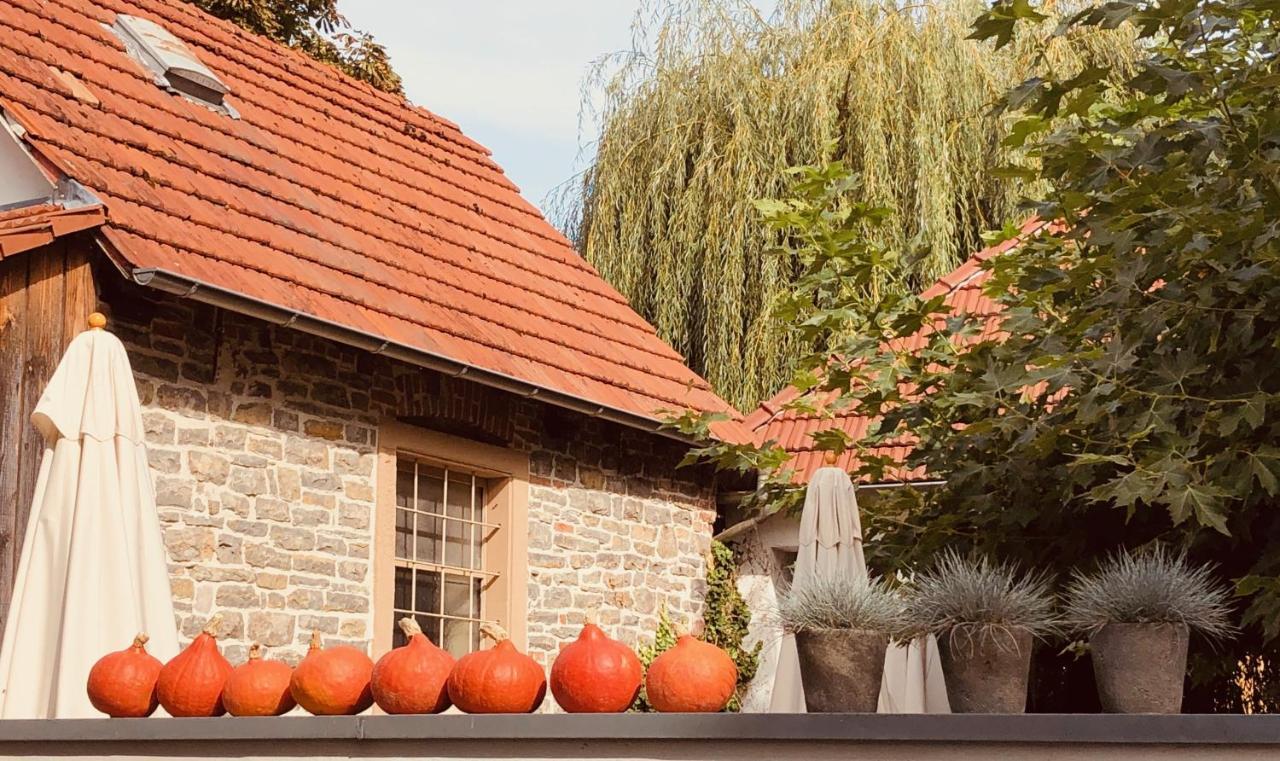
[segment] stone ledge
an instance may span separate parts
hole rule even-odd
[[[673,741],[686,742],[841,743],[845,742],[1006,745],[1274,746],[1280,750],[1280,715],[1025,715],[858,715],[676,714],[560,715],[502,716],[391,716],[106,720],[0,720],[0,755],[26,755],[35,743],[56,756],[59,744],[130,744],[130,751],[148,755],[148,746],[180,743],[189,752],[196,752],[199,745],[209,742],[209,755],[226,755],[226,744],[284,741],[296,749],[296,742],[433,740],[595,742]]]

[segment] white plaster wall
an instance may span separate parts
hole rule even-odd
[[[793,517],[775,515],[735,538],[734,545],[738,560],[738,588],[751,610],[748,644],[763,643],[758,670],[743,700],[743,712],[768,712],[782,634],[777,615],[777,607],[780,591],[785,585],[784,569],[779,562],[778,551],[795,551],[798,539],[798,520]]]

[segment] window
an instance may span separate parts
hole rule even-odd
[[[148,19],[119,13],[113,26],[109,27],[123,43],[126,49],[154,78],[158,84],[195,102],[239,118],[225,99],[230,89],[206,66],[187,45],[162,26]]]
[[[479,647],[479,624],[484,621],[486,594],[499,575],[485,566],[484,553],[486,543],[500,527],[485,520],[487,480],[472,473],[430,463],[398,454],[397,461],[394,619],[413,615],[429,638],[457,657]],[[405,641],[397,626],[393,633],[393,644],[398,647]]]
[[[412,615],[431,640],[457,657],[482,646],[479,624],[493,620],[509,630],[519,645],[523,645],[526,551],[527,458],[513,451],[391,422],[380,433],[375,572],[375,649],[381,652],[404,643],[396,621]]]

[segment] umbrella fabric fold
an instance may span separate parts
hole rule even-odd
[[[810,480],[800,521],[797,559],[794,568],[792,584],[803,584],[807,579],[844,577],[867,580],[867,574],[856,489],[847,473],[835,466],[817,469]],[[917,639],[905,646],[891,644],[887,652],[878,710],[882,713],[948,713],[949,709],[936,642],[930,637]],[[780,646],[769,711],[781,713],[805,712],[806,708],[794,636],[784,633]]]
[[[46,442],[0,653],[0,718],[81,718],[101,716],[89,702],[84,688],[90,667],[103,654],[126,647],[138,631],[150,635],[149,651],[163,661],[178,653],[178,640],[165,553],[148,464],[140,406],[127,354],[119,339],[102,330],[89,330],[74,338],[34,411],[32,421]]]

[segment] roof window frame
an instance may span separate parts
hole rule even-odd
[[[117,13],[114,24],[106,27],[120,39],[130,56],[148,72],[156,85],[191,102],[238,119],[239,115],[227,100],[230,89],[186,44],[157,22],[141,17]]]

